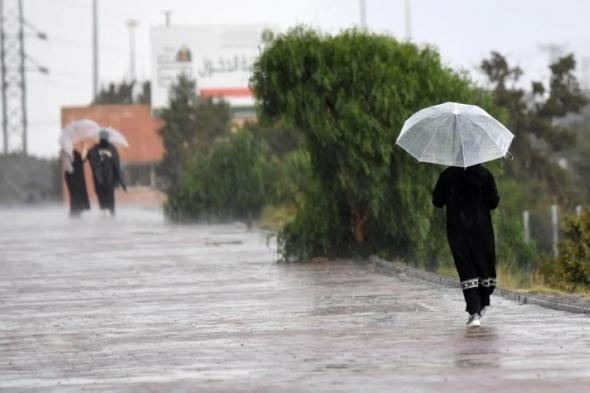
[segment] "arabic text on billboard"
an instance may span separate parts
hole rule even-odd
[[[167,106],[169,89],[179,75],[183,73],[196,80],[199,94],[206,96],[222,96],[233,106],[253,106],[254,102],[248,86],[252,66],[259,53],[263,33],[270,29],[266,26],[216,27],[194,26],[178,26],[176,27],[156,27],[151,29],[152,91],[152,106],[156,108]]]

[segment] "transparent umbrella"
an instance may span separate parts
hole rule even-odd
[[[400,146],[419,161],[450,166],[467,167],[506,156],[514,136],[509,130],[479,106],[448,102],[420,110],[406,120],[396,142]]]
[[[74,144],[83,140],[91,138],[100,131],[100,126],[94,121],[87,119],[81,119],[70,123],[62,130],[59,141],[62,148],[67,155],[72,156]]]
[[[108,139],[110,143],[128,148],[129,146],[128,142],[125,136],[119,131],[111,127],[104,127],[95,131],[90,137],[98,140],[101,132],[106,132],[108,135]]]

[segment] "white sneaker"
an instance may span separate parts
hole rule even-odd
[[[479,313],[475,313],[470,315],[466,324],[468,328],[481,327],[480,318],[478,314]]]

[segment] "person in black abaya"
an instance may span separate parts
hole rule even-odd
[[[79,144],[74,148],[71,156],[64,153],[64,158],[65,180],[69,195],[70,205],[70,217],[79,217],[84,210],[89,210],[90,206],[88,196],[83,165],[85,158],[81,155],[85,154],[85,147],[83,144]],[[82,154],[78,151],[81,150]]]
[[[99,143],[92,147],[88,154],[88,158],[91,164],[95,189],[101,210],[108,210],[114,217],[115,211],[115,204],[114,191],[116,187],[121,187],[126,191],[126,186],[124,180],[119,157],[118,152],[114,145],[109,142],[107,132],[101,130],[100,135]]]
[[[437,181],[433,194],[433,204],[440,208],[446,206],[448,241],[459,276],[463,293],[466,303],[466,310],[469,314],[468,326],[479,326],[486,307],[490,305],[490,296],[496,287],[496,260],[494,235],[490,212],[498,206],[499,198],[494,179],[491,173],[480,164],[466,168],[450,167],[444,170]]]

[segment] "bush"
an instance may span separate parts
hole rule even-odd
[[[301,204],[304,197],[305,193],[310,191],[313,187],[316,187],[311,167],[309,154],[305,150],[301,149],[292,152],[279,159],[275,157],[277,164],[277,171],[279,172],[275,180],[275,197],[274,204],[288,204],[296,206]]]
[[[291,127],[287,127],[280,123],[246,123],[234,133],[230,132],[230,111],[227,103],[197,96],[194,81],[181,74],[171,89],[169,107],[159,112],[166,124],[160,131],[166,152],[158,169],[168,200],[165,206],[167,217],[177,220],[212,219],[240,219],[250,223],[259,216],[263,205],[282,205],[286,212],[291,211],[294,204],[310,175],[308,154],[299,148],[303,137],[301,132]]]
[[[310,181],[303,197],[298,201],[295,217],[286,224],[278,233],[278,252],[281,261],[306,261],[318,256],[327,256],[334,257],[351,253],[351,237],[349,233],[340,229],[349,223],[340,220],[346,215],[341,211],[347,208],[342,200],[332,200],[324,195],[317,181]]]
[[[540,271],[547,283],[553,286],[564,289],[573,291],[579,289],[590,289],[590,211],[585,209],[579,217],[573,216],[567,217],[564,221],[564,240],[558,243],[558,247],[559,255],[555,258],[546,258],[541,266]]]
[[[190,162],[184,167],[180,176],[180,182],[177,192],[169,195],[169,199],[165,207],[169,216],[178,219],[241,219],[251,223],[254,218],[258,216],[272,189],[275,170],[268,158],[267,147],[263,140],[255,138],[248,130],[242,130],[213,145],[209,151],[195,151]]]

